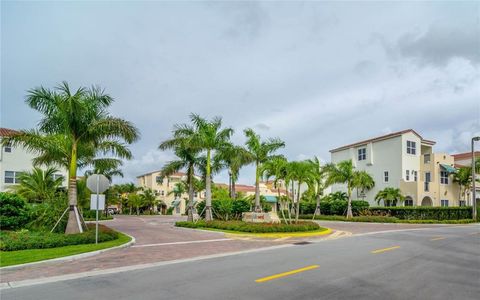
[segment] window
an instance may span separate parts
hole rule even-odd
[[[11,144],[7,143],[9,144],[4,145],[4,151],[10,153],[12,152],[12,148]]]
[[[448,184],[448,172],[444,171],[441,171],[440,174],[440,183],[443,184]]]
[[[416,155],[416,142],[412,141],[407,141],[407,153],[410,154]]]
[[[416,171],[412,171],[412,173],[414,177],[414,181],[416,182],[418,178],[418,172]]]
[[[425,164],[429,164],[431,160],[431,158],[430,154],[425,154],[424,157],[424,162]]]
[[[409,198],[406,198],[404,202],[404,206],[413,206],[413,199]]]
[[[198,197],[198,192],[195,192],[194,195],[194,197]]]
[[[20,183],[20,179],[19,178],[22,173],[23,172],[11,171],[5,171],[5,174],[4,183],[9,184],[16,184]]]
[[[163,184],[163,176],[156,176],[156,180],[157,184],[161,184],[159,185]]]
[[[384,182],[388,182],[389,180],[389,172],[388,171],[384,171]]]
[[[426,172],[425,175],[424,190],[424,191],[428,192],[429,190],[429,183],[431,180],[431,174],[430,172]]]
[[[166,193],[162,190],[159,190],[159,192],[160,196],[164,196],[165,194]]]
[[[459,201],[459,206],[462,206],[460,207],[465,206],[466,206],[466,201],[462,200]]]
[[[358,149],[358,159],[359,161],[364,160],[366,160],[366,148],[360,148],[362,149]]]
[[[408,170],[406,170],[406,181],[409,181],[410,179],[410,171]]]
[[[450,200],[441,200],[441,206],[444,207],[448,207],[449,201]]]

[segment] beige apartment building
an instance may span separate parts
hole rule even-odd
[[[352,160],[354,167],[358,170],[364,170],[372,176],[375,182],[375,187],[368,191],[355,191],[353,197],[366,200],[372,205],[377,205],[375,198],[377,193],[387,187],[399,188],[406,199],[403,205],[408,206],[456,206],[465,205],[464,201],[460,199],[460,193],[459,186],[453,182],[452,174],[456,171],[454,156],[444,153],[434,153],[433,148],[435,142],[424,138],[412,129],[409,129],[365,140],[330,150],[332,163],[337,163],[344,160]],[[331,191],[346,191],[346,185],[334,184]]]
[[[187,181],[187,174],[182,172],[178,172],[168,176],[163,176],[160,170],[152,172],[137,176],[137,186],[144,188],[149,188],[155,192],[160,203],[157,209],[161,214],[165,214],[168,208],[173,207],[172,213],[175,215],[180,215],[185,214],[187,205],[188,191],[184,193],[176,193],[176,184]],[[195,192],[194,197],[194,201],[200,201],[205,199],[205,191]],[[194,176],[198,179],[201,177]]]

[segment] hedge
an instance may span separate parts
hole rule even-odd
[[[278,224],[256,223],[250,223],[239,221],[207,221],[201,220],[197,222],[185,222],[187,221],[176,222],[176,226],[180,227],[193,228],[206,228],[224,230],[244,232],[253,233],[265,233],[288,232],[298,232],[313,231],[323,229],[317,223],[309,221],[303,221],[296,224],[288,224],[282,223]]]
[[[225,220],[238,220],[242,218],[242,213],[250,211],[250,202],[245,199],[235,199],[237,200],[229,199],[213,199],[212,202],[212,207],[214,218]],[[203,219],[205,216],[205,201],[202,201],[197,204],[196,209]]]
[[[337,221],[358,222],[364,222],[387,223],[400,223],[423,224],[465,224],[472,223],[475,221],[472,219],[448,220],[411,220],[399,219],[395,217],[383,216],[355,216],[348,220],[345,216],[329,215],[319,215],[315,216],[315,220]],[[300,218],[310,220],[313,218],[313,215],[301,215]]]
[[[472,207],[373,207],[368,210],[373,215],[377,214],[385,215],[398,218],[404,220],[453,220],[472,219]]]
[[[12,193],[0,192],[0,228],[3,230],[13,230],[24,227],[30,220],[30,213],[29,208],[26,203],[24,199],[17,195]]]
[[[88,224],[88,230],[83,233],[67,235],[63,234],[46,232],[32,231],[24,230],[15,232],[13,231],[4,231],[0,232],[0,251],[9,251],[31,249],[39,249],[60,247],[64,246],[95,243],[95,224]],[[99,233],[98,242],[104,242],[114,240],[118,238],[119,236],[117,232],[103,225],[99,225]]]
[[[346,213],[348,202],[343,200],[335,200],[333,201],[321,201],[320,204],[321,213],[325,215],[342,215]],[[369,208],[369,204],[368,201],[358,200],[352,200],[352,211],[354,215],[358,215],[361,211]],[[315,210],[316,206],[316,202],[311,201],[309,202],[300,202],[300,214],[313,214]]]

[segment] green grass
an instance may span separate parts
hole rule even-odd
[[[128,236],[119,232],[118,231],[119,238],[115,240],[105,242],[97,244],[88,244],[74,245],[56,248],[40,249],[34,249],[14,251],[0,251],[0,267],[2,267],[39,261],[67,256],[89,252],[114,247],[127,243],[132,239]]]

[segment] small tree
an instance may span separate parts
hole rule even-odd
[[[375,199],[379,205],[381,200],[383,200],[385,206],[396,206],[397,203],[402,202],[406,199],[405,198],[401,193],[400,189],[396,188],[388,187],[378,192],[375,198]]]
[[[54,175],[58,172],[55,168],[50,168],[43,170],[35,166],[31,172],[25,172],[20,175],[20,184],[11,187],[11,189],[21,196],[30,201],[35,202],[42,203],[50,199],[54,198],[55,194],[62,185],[63,177],[54,178]]]

